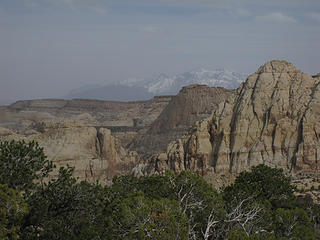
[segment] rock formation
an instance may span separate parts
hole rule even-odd
[[[74,175],[81,180],[86,180],[92,182],[100,181],[102,183],[108,183],[116,175],[126,174],[131,172],[132,168],[139,162],[139,156],[134,152],[130,152],[124,149],[115,138],[111,135],[111,131],[105,128],[98,128],[87,126],[77,121],[55,120],[50,121],[48,120],[36,124],[28,130],[30,134],[17,134],[5,128],[0,128],[0,140],[9,140],[13,139],[18,140],[23,139],[27,141],[36,140],[44,150],[49,160],[53,161],[58,168],[52,173],[52,177],[57,175],[57,171],[59,167],[68,165],[75,168]]]
[[[78,99],[69,100],[57,99],[51,99],[29,100],[19,101],[7,107],[6,110],[12,113],[46,113],[58,118],[74,118],[78,117],[83,123],[91,125],[110,126],[121,126],[134,127],[136,120],[143,119],[143,123],[146,125],[150,125],[158,116],[169,102],[172,96],[159,96],[147,101],[125,102],[102,101],[98,100]],[[86,116],[82,115],[86,112]]]
[[[0,140],[20,139],[37,140],[44,149],[49,159],[53,160],[58,167],[68,165],[75,167],[75,175],[82,180],[109,182],[114,175],[133,173],[138,176],[162,173],[168,168],[178,172],[185,170],[191,170],[205,176],[207,180],[217,185],[226,184],[238,173],[260,163],[283,168],[293,176],[305,175],[318,177],[320,153],[320,75],[311,76],[296,69],[291,63],[284,61],[271,61],[261,67],[253,74],[234,92],[220,88],[212,88],[201,85],[193,85],[183,88],[177,96],[168,104],[171,97],[159,97],[149,101],[126,103],[85,100],[49,100],[21,101],[8,107],[0,107]],[[137,149],[144,157],[153,154],[152,156],[141,160],[136,152],[127,150],[123,146],[128,144],[133,149]],[[134,139],[134,143],[129,144]]]
[[[298,70],[291,63],[284,61],[271,61],[260,67],[258,71],[250,76],[226,101],[220,104],[218,109],[214,111],[210,117],[198,122],[189,134],[169,144],[166,153],[154,156],[146,167],[142,167],[141,171],[160,172],[167,168],[177,171],[188,169],[204,175],[219,176],[233,175],[261,163],[276,167],[281,167],[292,174],[307,173],[318,174],[320,154],[320,79],[317,75],[313,77]]]
[[[169,102],[172,96],[159,96],[147,101],[125,102],[117,102],[81,99],[66,100],[60,99],[51,99],[29,100],[19,101],[7,107],[0,107],[0,126],[12,129],[21,133],[29,129],[32,124],[43,121],[55,119],[71,119],[76,120],[88,126],[101,127],[101,126],[112,130],[112,134],[120,140],[123,146],[127,145],[140,131],[145,131],[150,125],[159,115]]]
[[[232,91],[221,88],[209,87],[205,85],[190,85],[182,88],[178,95],[174,96],[166,107],[152,124],[148,131],[140,136],[137,137],[130,147],[134,150],[138,152],[143,156],[149,156],[153,154],[166,151],[167,145],[172,141],[180,138],[187,133],[188,129],[193,126],[196,122],[209,116],[213,110],[218,108],[219,103],[225,101]]]
[[[158,116],[171,99],[171,96],[161,96],[147,101],[127,102],[116,102],[80,99],[69,100],[55,99],[46,99],[19,101],[7,107],[0,107],[0,140],[20,139],[31,140],[36,140],[44,149],[46,155],[57,165],[57,169],[61,166],[69,165],[76,168],[74,175],[81,180],[85,179],[89,181],[94,182],[98,180],[105,183],[111,180],[113,176],[130,173],[132,169],[139,161],[139,156],[135,152],[126,150],[124,146],[128,144],[140,131],[145,131]],[[53,175],[57,174],[56,170]]]

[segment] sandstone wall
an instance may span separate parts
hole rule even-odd
[[[75,168],[74,175],[81,180],[86,180],[92,182],[99,181],[104,184],[110,182],[115,175],[120,175],[130,173],[133,167],[139,163],[139,156],[134,152],[130,152],[124,149],[117,140],[111,134],[111,130],[104,128],[97,128],[85,125],[76,121],[46,121],[40,122],[31,129],[29,129],[29,134],[18,134],[13,132],[6,128],[0,128],[0,140],[23,139],[27,141],[36,140],[43,147],[48,159],[53,161],[57,167],[57,169],[52,173],[51,177],[56,176],[59,167],[68,165]]]
[[[152,172],[160,172],[167,168],[177,171],[189,169],[200,174],[213,176],[217,175],[224,176],[229,174],[234,175],[255,165],[262,163],[275,167],[281,167],[291,174],[308,173],[318,175],[320,152],[320,85],[320,79],[317,75],[313,77],[298,70],[291,63],[284,61],[271,61],[260,67],[258,71],[250,76],[226,101],[220,104],[210,117],[197,123],[189,134],[176,141],[170,143],[165,154],[153,156],[147,167],[143,166],[141,171]]]
[[[108,128],[112,130],[112,134],[121,142],[122,146],[126,146],[140,133],[145,132],[150,125],[160,114],[170,101],[172,96],[159,96],[147,101],[125,102],[119,102],[79,99],[68,100],[56,99],[49,99],[29,100],[19,101],[7,107],[0,108],[0,126],[5,127],[19,134],[24,134],[36,123],[43,121],[51,120],[62,121],[66,119],[71,120],[75,120],[88,126]]]
[[[182,88],[178,95],[173,97],[172,99],[156,120],[151,125],[147,132],[137,136],[135,140],[131,145],[130,148],[138,152],[143,156],[148,156],[157,153],[166,151],[167,145],[172,141],[180,138],[187,133],[188,129],[193,126],[196,122],[209,116],[213,110],[217,109],[219,104],[220,103],[226,100],[232,91],[221,88],[210,87],[205,85],[199,85],[190,85]]]
[[[49,99],[29,100],[19,101],[7,107],[4,112],[9,112],[25,119],[26,118],[26,114],[33,115],[46,113],[54,117],[63,118],[74,118],[88,125],[96,126],[129,126],[133,127],[137,119],[142,119],[144,126],[149,126],[159,115],[171,99],[171,96],[164,96],[162,97],[155,97],[152,99],[147,101],[125,102],[119,102],[105,101],[81,99],[66,100],[58,99]]]

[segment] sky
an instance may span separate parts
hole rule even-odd
[[[177,74],[198,68],[216,69],[224,68],[247,74],[255,72],[259,66],[270,60],[281,59],[290,61],[299,69],[306,73],[313,74],[320,72],[320,0],[315,0],[0,0],[0,104],[7,104],[18,100],[27,99],[63,97],[72,89],[86,85],[97,84],[105,85],[133,77],[146,78],[162,73]]]

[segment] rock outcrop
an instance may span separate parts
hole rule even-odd
[[[155,121],[151,125],[148,131],[140,136],[137,137],[130,147],[134,150],[138,152],[143,156],[149,156],[153,154],[166,151],[167,145],[172,141],[180,138],[187,133],[188,129],[193,126],[196,122],[209,116],[210,116],[211,112],[217,109],[219,104],[225,101],[231,93],[233,91],[218,87],[211,87],[204,85],[190,85],[182,88],[178,95],[174,96],[166,107]]]
[[[121,142],[123,146],[127,145],[139,132],[143,132],[147,130],[152,122],[156,119],[169,102],[172,96],[159,96],[147,101],[125,102],[118,102],[94,100],[80,99],[67,100],[59,99],[49,99],[29,100],[19,101],[7,107],[0,108],[0,125],[22,133],[30,128],[31,125],[38,122],[56,119],[72,119],[80,122],[88,126],[99,127],[104,127],[112,130],[112,135],[118,138]]]
[[[311,76],[296,69],[291,63],[284,61],[271,61],[260,67],[258,71],[250,76],[226,101],[220,104],[218,109],[209,117],[204,120],[197,122],[196,126],[189,133],[178,140],[170,143],[164,156],[155,156],[150,161],[148,167],[141,170],[156,172],[160,172],[167,168],[177,171],[188,169],[203,175],[216,175],[225,176],[229,174],[234,175],[255,165],[262,163],[272,166],[282,168],[294,175],[303,172],[318,175],[320,152],[320,78]]]
[[[143,120],[141,126],[150,125],[159,115],[171,99],[171,96],[161,96],[159,97],[155,97],[151,100],[130,102],[119,102],[95,100],[83,99],[64,100],[62,99],[50,99],[28,100],[19,101],[11,105],[6,108],[7,112],[24,114],[41,113],[45,113],[58,118],[77,118],[82,122],[89,125],[112,126],[121,126],[134,127],[139,118]],[[27,116],[21,116],[25,118]]]
[[[85,125],[77,121],[56,120],[40,122],[34,125],[32,129],[29,129],[30,134],[17,134],[5,128],[0,128],[0,140],[9,140],[13,139],[18,140],[23,139],[27,141],[36,140],[44,150],[49,160],[53,161],[57,167],[50,177],[56,176],[59,167],[68,165],[75,168],[74,175],[81,180],[86,180],[92,182],[99,181],[104,184],[110,182],[115,175],[120,175],[130,173],[133,167],[139,163],[139,156],[134,152],[130,152],[124,149],[117,140],[111,134],[111,130],[104,128],[97,128]]]
[[[199,173],[217,186],[228,183],[240,172],[260,163],[282,168],[294,176],[318,176],[320,153],[320,75],[311,76],[296,69],[291,63],[284,61],[271,61],[262,66],[234,91],[200,85],[193,85],[183,88],[177,96],[168,104],[171,97],[159,97],[149,101],[128,103],[108,102],[89,100],[48,100],[22,101],[5,108],[0,108],[0,140],[21,139],[38,141],[44,149],[46,154],[58,167],[68,165],[75,167],[75,175],[82,180],[108,182],[116,175],[132,173],[138,176],[163,173],[167,168],[176,171],[189,170]],[[141,160],[137,152],[126,150],[125,145],[131,146],[130,150],[137,150],[144,156],[154,155]],[[130,145],[131,139],[135,139],[134,143]]]

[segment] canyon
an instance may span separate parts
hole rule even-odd
[[[190,170],[204,176],[210,182],[217,186],[221,186],[230,182],[239,173],[261,163],[274,167],[282,168],[296,180],[306,178],[314,180],[319,178],[320,134],[320,74],[312,76],[302,72],[289,62],[274,60],[263,65],[235,90],[227,90],[223,88],[200,85],[192,85],[182,88],[177,95],[157,97],[147,101],[131,102],[115,102],[77,99],[71,100],[40,100],[20,101],[9,106],[0,108],[0,140],[16,139],[37,140],[44,149],[49,159],[53,160],[57,166],[75,166],[75,175],[82,180],[110,182],[113,176],[131,173],[137,176],[143,176],[155,174],[163,174],[168,168],[176,172]]]
[[[130,173],[132,168],[139,162],[139,156],[134,152],[125,149],[126,144],[130,142],[138,133],[145,131],[148,127],[157,117],[170,100],[172,96],[159,96],[147,101],[125,102],[117,102],[77,99],[72,100],[52,99],[46,99],[19,101],[13,104],[0,109],[0,140],[23,140],[28,141],[35,140],[43,147],[48,159],[53,161],[57,167],[53,173],[52,177],[56,176],[59,167],[68,165],[76,168],[73,174],[81,180],[86,180],[92,182],[99,181],[103,183],[109,183],[115,175]]]
[[[257,72],[249,76],[247,80],[223,102],[219,106],[209,117],[197,122],[188,134],[169,144],[166,152],[154,156],[150,162],[139,167],[139,171],[148,174],[162,173],[167,169],[171,169],[177,172],[188,170],[199,173],[216,186],[221,186],[230,182],[239,173],[255,165],[261,164],[284,169],[300,187],[308,186],[312,182],[316,182],[315,187],[319,187],[318,181],[319,177],[320,125],[319,119],[320,109],[320,80],[319,75],[312,76],[304,73],[294,67],[291,63],[284,61],[271,61],[259,68]]]

